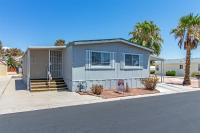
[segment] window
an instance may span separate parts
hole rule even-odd
[[[92,57],[91,61],[91,65],[96,66],[109,66],[111,64],[110,59],[110,53],[106,52],[91,52],[91,57]]]
[[[200,64],[198,64],[198,71],[200,71]]]
[[[125,66],[135,66],[139,67],[140,66],[139,63],[139,55],[125,54]]]
[[[97,51],[96,51],[86,50],[86,61],[85,63],[86,69],[113,69],[115,68],[114,65],[115,64],[114,59],[114,52]]]
[[[180,65],[179,68],[182,69],[183,69],[183,65]]]

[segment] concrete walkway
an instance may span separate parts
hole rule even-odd
[[[67,106],[71,106],[78,105],[95,103],[100,102],[105,102],[121,100],[128,99],[139,98],[143,97],[156,96],[169,94],[186,92],[191,91],[195,91],[200,90],[200,88],[189,88],[181,86],[176,86],[168,84],[162,83],[163,84],[158,84],[157,88],[161,93],[143,95],[133,96],[122,97],[109,99],[103,99],[99,97],[92,96],[86,95],[80,95],[74,92],[63,91],[59,92],[54,91],[42,92],[30,92],[26,90],[26,87],[22,81],[21,78],[13,78],[15,79],[11,79],[10,83],[8,84],[7,88],[4,93],[0,99],[0,114],[4,114],[11,113],[29,111],[44,109],[54,108]]]
[[[192,91],[196,91],[200,90],[200,88],[194,88],[190,86],[185,86],[173,84],[167,83],[160,83],[157,85],[157,89],[162,93],[178,93]]]
[[[10,81],[12,76],[10,75],[6,76],[0,76],[0,97],[1,97],[7,87],[8,83],[9,85],[9,81]]]
[[[29,111],[36,110],[65,106],[70,106],[74,105],[85,104],[99,101],[102,99],[97,97],[91,96],[82,96],[76,93],[72,92],[64,91],[58,92],[54,91],[42,92],[30,92],[26,90],[26,86],[25,86],[20,78],[11,80],[0,100],[0,114],[12,113],[17,112]]]

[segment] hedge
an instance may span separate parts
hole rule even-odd
[[[176,71],[167,71],[166,74],[166,76],[176,76]]]

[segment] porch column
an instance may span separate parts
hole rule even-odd
[[[30,48],[27,52],[27,89],[30,90]]]
[[[163,63],[163,83],[164,81],[164,75],[165,77],[164,70],[165,70],[164,67],[164,60],[162,61]]]
[[[160,74],[161,78],[161,84],[163,81],[163,62],[161,60],[161,76]]]
[[[50,73],[50,64],[51,66],[50,61],[50,49],[47,51],[49,51],[48,54],[48,70]]]

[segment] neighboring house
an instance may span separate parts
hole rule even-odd
[[[3,61],[0,60],[0,76],[6,76],[7,74],[7,64]]]
[[[185,68],[185,59],[166,59],[164,62],[164,73],[165,75],[167,71],[172,71],[172,70],[176,71],[176,75],[179,76],[184,76]],[[191,61],[191,66],[190,73],[200,71],[200,58],[192,58]],[[161,67],[160,62],[156,62],[156,73],[159,74],[161,73]]]
[[[62,78],[67,85],[69,90],[76,91],[80,89],[85,88],[89,89],[93,84],[102,84],[106,88],[111,88],[116,87],[117,81],[120,79],[124,79],[128,85],[132,88],[141,86],[140,79],[143,78],[147,78],[149,74],[150,55],[154,52],[150,49],[131,43],[124,39],[119,38],[117,39],[88,40],[74,41],[69,43],[65,46],[56,46],[34,47],[29,47],[25,53],[23,57],[22,65],[23,69],[23,79],[27,84],[28,88],[33,89],[34,82],[39,80],[44,81],[49,78],[57,79],[62,80]]]

